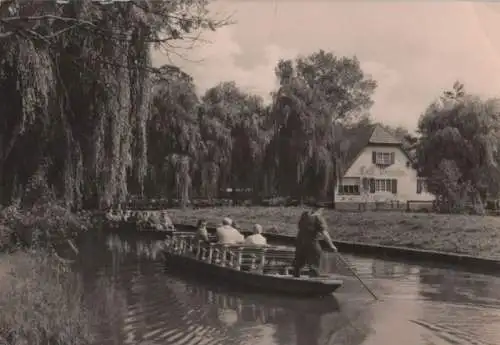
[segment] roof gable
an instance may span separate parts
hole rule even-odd
[[[390,144],[399,145],[402,143],[380,125],[376,124],[373,129],[371,136],[369,140],[369,144]]]
[[[366,146],[373,145],[391,145],[400,147],[402,150],[401,142],[397,139],[379,124],[373,125],[363,125],[350,129],[345,132],[345,139],[340,144],[340,150],[342,158],[345,164],[341,167],[340,171],[341,175],[344,175],[361,153]]]

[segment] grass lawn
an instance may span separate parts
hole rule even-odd
[[[409,213],[393,211],[351,212],[339,212],[325,209],[323,213],[330,227],[330,231],[334,239],[385,245],[392,245],[473,255],[500,259],[500,217]],[[204,218],[213,226],[220,224],[223,217],[231,217],[241,229],[250,230],[254,223],[259,223],[264,227],[265,231],[273,226],[277,228],[279,233],[295,236],[297,229],[296,225],[301,213],[305,209],[298,207],[219,207],[193,210],[170,209],[169,213],[174,223],[189,224],[195,225],[198,219]]]

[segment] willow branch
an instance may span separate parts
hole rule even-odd
[[[28,16],[19,16],[0,17],[0,22],[6,26],[14,27],[13,31],[4,32],[0,33],[0,39],[9,37],[19,31],[24,31],[36,38],[46,40],[54,38],[67,31],[78,27],[79,28],[90,30],[113,39],[125,42],[131,42],[133,39],[129,33],[123,32],[118,32],[103,28],[91,21],[68,17],[60,16],[52,14],[44,14],[46,15]],[[43,20],[54,20],[62,21],[66,23],[72,23],[73,25],[49,35],[43,35],[32,30],[20,27],[19,23],[33,21],[40,21]],[[171,33],[162,32],[163,38],[149,36],[145,41],[149,43],[163,43],[175,40],[181,40],[187,38],[178,30],[171,30]],[[179,26],[189,21],[193,22],[193,18],[184,18],[169,14],[160,13],[148,10],[134,3],[138,7],[145,11],[147,11],[151,14],[161,17],[167,21],[174,19]],[[217,22],[205,21],[205,24],[212,30],[230,23],[227,18]],[[202,27],[200,23],[193,31]],[[0,16],[1,16],[2,6],[0,6]]]

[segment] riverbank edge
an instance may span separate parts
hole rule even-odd
[[[341,253],[344,253],[373,258],[399,260],[436,265],[452,265],[475,272],[489,274],[500,272],[500,260],[463,254],[452,253],[439,251],[409,248],[408,247],[390,246],[350,241],[333,241]],[[296,237],[288,235],[269,233],[264,233],[267,239],[289,245],[293,245]],[[176,228],[181,231],[196,231],[196,227],[189,224],[174,224]],[[323,248],[327,248],[326,242],[321,241]],[[215,228],[207,228],[211,232],[215,232]],[[241,232],[245,235],[249,235],[251,232]]]

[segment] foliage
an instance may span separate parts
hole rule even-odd
[[[3,238],[4,247],[14,245],[13,240],[15,239],[25,245],[30,246],[34,245],[38,246],[49,247],[60,244],[73,238],[81,232],[86,230],[90,224],[90,218],[82,214],[77,214],[73,213],[61,202],[55,200],[54,194],[48,187],[44,171],[41,170],[31,178],[29,183],[22,196],[9,206],[1,210],[0,215],[0,238]]]
[[[216,157],[221,180],[220,184],[222,188],[252,188],[256,190],[260,189],[260,167],[262,163],[265,148],[269,140],[269,134],[265,126],[267,111],[261,98],[244,92],[238,88],[234,82],[223,82],[207,90],[203,98],[204,113],[201,121],[203,133],[208,134],[207,125],[212,125],[212,136],[203,136],[207,142],[214,141],[219,144],[211,146],[209,153],[216,148],[217,152],[207,158]]]
[[[169,68],[162,78],[156,80],[152,116],[148,123],[149,133],[148,145],[150,149],[149,160],[151,176],[151,196],[164,194],[171,198],[178,197],[184,205],[192,194],[203,195],[209,198],[215,197],[220,189],[237,186],[245,187],[250,186],[259,188],[259,170],[266,142],[264,123],[266,111],[262,99],[239,90],[234,82],[221,83],[207,91],[200,101],[197,97],[190,77],[178,69]]]
[[[162,75],[155,80],[153,91],[153,99],[151,117],[148,123],[148,152],[149,176],[147,189],[153,191],[156,195],[151,196],[161,195],[172,196],[178,194],[183,195],[186,200],[189,196],[189,190],[191,186],[191,176],[203,150],[197,120],[198,98],[195,92],[195,88],[191,77],[180,70],[169,66],[164,66]]]
[[[65,267],[44,252],[17,252],[12,255],[2,256],[0,289],[0,343],[10,345],[30,344],[34,345],[55,344],[91,344],[93,339],[89,315],[81,306],[82,299],[81,286],[75,275],[68,273],[64,273]]]
[[[131,196],[177,199],[185,207],[194,196],[212,200],[220,196],[236,199],[237,193],[248,193],[255,199],[277,196],[289,197],[299,202],[312,198],[325,200],[334,196],[334,189],[348,160],[347,152],[353,143],[347,138],[353,128],[363,128],[370,124],[369,113],[377,83],[363,71],[357,57],[338,56],[322,50],[290,60],[279,60],[275,69],[278,86],[269,105],[262,98],[241,89],[233,82],[223,82],[210,88],[200,97],[190,76],[175,66],[152,67],[151,49],[160,49],[168,53],[178,53],[173,43],[182,40],[196,41],[202,30],[214,30],[229,23],[213,19],[207,10],[208,0],[178,0],[171,2],[144,0],[103,5],[91,0],[63,3],[7,0],[0,3],[0,46],[0,92],[13,101],[0,104],[0,180],[4,186],[1,197],[2,204],[9,204],[29,187],[31,177],[42,169],[52,199],[43,206],[35,205],[21,219],[32,219],[59,212],[59,218],[65,218],[66,209],[103,208],[124,203]],[[401,127],[392,130],[409,152],[414,150],[417,141]],[[33,227],[34,223],[18,222],[9,228]],[[484,181],[488,174],[478,172]],[[63,205],[56,204],[54,200],[63,200]]]
[[[75,208],[105,206],[125,200],[130,189],[141,194],[144,177],[147,172],[147,133],[146,124],[149,114],[152,73],[159,73],[151,64],[151,47],[162,49],[167,52],[174,50],[172,43],[179,40],[196,40],[200,32],[206,29],[214,30],[227,22],[212,20],[208,14],[206,0],[185,1],[181,0],[168,2],[144,0],[116,3],[106,6],[91,0],[73,1],[61,5],[53,1],[31,1],[8,0],[0,2],[0,92],[9,102],[0,103],[0,132],[1,136],[0,165],[3,203],[9,202],[16,189],[25,187],[30,177],[42,163],[48,166],[48,184],[53,188],[56,196]]]
[[[27,188],[33,175],[42,169],[53,200],[64,200],[64,205],[73,209],[107,207],[125,202],[130,194],[178,198],[184,206],[195,194],[212,199],[228,188],[251,190],[254,198],[275,192],[304,196],[309,194],[326,196],[336,179],[332,178],[334,142],[340,138],[333,135],[331,122],[349,123],[366,115],[376,83],[364,74],[356,58],[341,57],[322,51],[290,61],[280,61],[275,71],[280,85],[270,106],[266,106],[261,98],[239,89],[235,82],[224,82],[209,89],[199,99],[191,76],[172,66],[153,68],[150,55],[153,48],[176,54],[173,42],[181,40],[197,41],[198,33],[228,24],[227,20],[217,21],[208,14],[206,0],[163,2],[144,0],[103,5],[91,0],[63,3],[8,0],[0,3],[0,46],[0,92],[13,101],[0,104],[0,165],[2,188],[1,202],[6,204]],[[33,208],[32,212],[43,214],[48,212]]]
[[[466,93],[462,84],[456,82],[453,87],[453,91],[445,91],[441,99],[430,105],[420,119],[418,128],[421,136],[417,148],[417,162],[421,175],[428,178],[430,191],[436,194],[447,209],[455,209],[460,205],[464,205],[468,202],[472,202],[480,211],[483,207],[484,201],[489,197],[497,198],[500,190],[499,149],[500,139],[500,100],[496,99],[483,100],[476,96]]]
[[[306,194],[325,197],[337,180],[336,171],[341,159],[334,148],[342,139],[342,126],[363,118],[372,103],[371,96],[376,87],[376,82],[365,75],[361,69],[357,58],[339,57],[321,50],[306,57],[299,57],[295,60],[281,60],[276,67],[276,74],[280,86],[274,97],[271,113],[274,134],[267,153],[266,168],[272,171],[280,193],[295,191],[293,195],[302,199]]]

